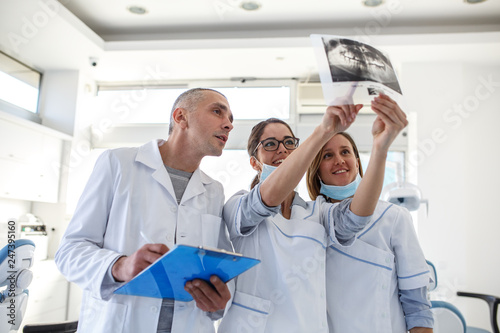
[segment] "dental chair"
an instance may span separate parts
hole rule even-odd
[[[459,309],[451,303],[445,301],[431,300],[433,316],[435,321],[434,325],[434,333],[500,333],[497,320],[498,305],[500,302],[500,298],[494,296],[474,293],[462,292],[458,291],[456,295],[461,296],[477,298],[485,300],[489,306],[492,331],[488,331],[483,329],[469,326],[466,325],[466,321]],[[431,274],[433,275],[434,281],[429,287],[429,292],[430,292],[436,289],[438,282],[435,266],[429,261],[427,261]]]
[[[29,294],[27,288],[33,279],[33,274],[29,269],[33,264],[35,245],[31,240],[19,239],[8,244],[0,250],[0,332],[17,332],[23,319],[26,310]]]

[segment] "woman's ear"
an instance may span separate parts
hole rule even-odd
[[[261,172],[262,168],[261,164],[257,159],[255,156],[251,156],[250,161],[250,163],[253,169],[259,172]]]
[[[183,129],[187,127],[187,119],[186,114],[187,116],[187,110],[179,107],[180,108],[176,108],[173,113],[173,120],[176,124],[178,126]]]

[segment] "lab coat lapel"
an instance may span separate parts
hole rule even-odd
[[[154,171],[152,175],[153,179],[154,179],[159,183],[168,191],[170,195],[174,200],[176,202],[177,202],[171,179],[166,168],[165,168],[162,163],[162,166]]]
[[[204,185],[210,183],[211,179],[207,176],[198,168],[194,172],[187,186],[182,198],[181,203],[183,203],[194,197],[199,195],[205,192],[206,190]]]
[[[164,140],[153,140],[148,143],[140,147],[136,159],[136,161],[141,163],[153,169],[152,177],[167,190],[174,202],[178,202],[176,200],[175,194],[171,180],[169,175],[163,163],[158,147],[159,142]]]

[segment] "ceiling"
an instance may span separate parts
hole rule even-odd
[[[328,34],[354,37],[387,51],[396,67],[405,62],[428,61],[470,61],[500,65],[500,0],[490,0],[477,4],[468,4],[461,0],[385,0],[381,7],[371,8],[363,6],[361,1],[329,0],[259,0],[261,8],[256,11],[241,10],[241,0],[125,0],[59,0],[26,0],[20,1],[0,0],[0,49],[41,71],[67,69],[85,70],[91,77],[100,82],[177,82],[191,80],[224,79],[244,77],[259,78],[284,78],[315,79],[317,75],[316,62],[309,38],[310,33]],[[36,34],[24,43],[12,41],[12,32],[22,36],[27,21],[40,24]],[[148,12],[143,15],[131,14],[127,8],[133,5],[143,6]],[[49,18],[46,25],[39,19],[44,11]],[[90,57],[96,61],[97,66],[90,66]]]
[[[227,37],[297,37],[305,35],[296,33],[300,30],[309,30],[309,34],[318,29],[339,29],[352,35],[356,28],[363,31],[366,24],[373,20],[395,32],[402,28],[406,30],[410,28],[416,31],[433,27],[434,32],[446,32],[456,26],[461,26],[464,31],[476,31],[479,25],[500,25],[500,1],[491,0],[477,4],[468,4],[461,0],[387,0],[379,7],[365,7],[360,0],[353,1],[337,0],[258,0],[261,9],[253,11],[242,10],[241,4],[246,0],[157,0],[128,1],[114,0],[109,1],[95,0],[59,0],[63,5],[106,41],[127,40],[170,39]],[[132,5],[139,5],[147,10],[146,15],[131,14],[127,9]]]

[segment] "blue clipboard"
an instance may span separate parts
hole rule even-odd
[[[208,281],[212,275],[216,275],[224,282],[226,282],[261,262],[260,260],[242,256],[241,254],[215,249],[209,249],[184,245],[177,245],[172,249],[132,279],[114,291],[117,294],[174,299],[180,301],[189,301],[193,300],[190,294],[184,290],[185,283],[194,279],[202,279]]]

